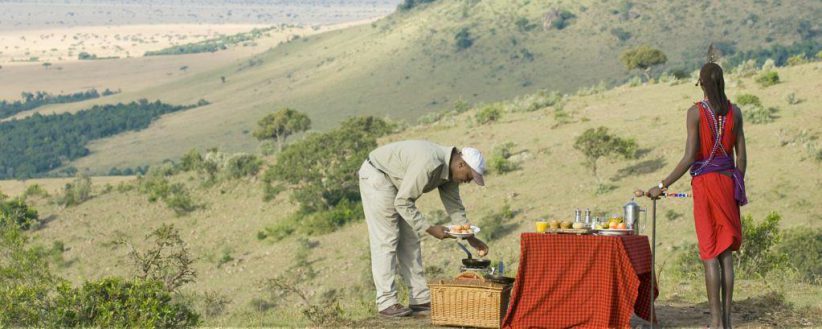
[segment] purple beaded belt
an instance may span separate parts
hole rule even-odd
[[[692,177],[714,172],[731,172],[734,183],[734,197],[740,207],[748,203],[745,191],[744,178],[743,176],[735,166],[734,161],[726,155],[720,155],[706,160],[693,162],[690,173]]]

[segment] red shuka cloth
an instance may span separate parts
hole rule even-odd
[[[508,310],[501,327],[506,328],[628,328],[632,312],[645,319],[650,317],[651,251],[647,236],[631,236],[615,237],[580,235],[563,235],[532,233],[524,233],[521,237],[521,250],[519,267]]]
[[[693,193],[693,209],[695,226],[698,242],[700,258],[704,260],[715,258],[727,249],[738,250],[741,243],[741,227],[739,206],[734,196],[734,183],[733,178],[718,172],[714,172],[693,177],[691,184]],[[710,155],[714,144],[713,129],[707,116],[710,113],[703,108],[703,103],[697,103],[700,112],[699,129],[699,150],[696,161],[707,159]],[[736,143],[736,137],[734,129],[734,111],[729,101],[729,109],[726,115],[725,124],[722,135],[721,146],[730,157],[734,155],[733,150]],[[717,150],[717,154],[721,154],[721,150]]]

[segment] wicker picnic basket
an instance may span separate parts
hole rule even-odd
[[[433,325],[443,325],[488,328],[499,328],[503,317],[507,311],[512,285],[493,282],[487,280],[477,273],[471,272],[464,272],[452,280],[439,280],[429,283],[431,295],[431,319]]]

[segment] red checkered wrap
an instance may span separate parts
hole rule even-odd
[[[603,236],[524,233],[521,238],[521,251],[519,268],[508,311],[503,322],[503,328],[601,328],[630,327],[630,318],[632,313],[648,320],[650,311],[649,295],[651,273],[650,269],[651,255],[647,236],[629,236],[613,237]]]

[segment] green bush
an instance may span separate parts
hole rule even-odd
[[[83,175],[79,176],[70,183],[66,184],[63,190],[63,195],[57,198],[57,203],[63,206],[68,207],[78,205],[86,201],[91,198],[92,187],[91,184],[91,180],[88,176]]]
[[[344,199],[331,209],[324,211],[316,212],[302,218],[297,227],[297,232],[306,235],[319,235],[333,232],[349,223],[364,219],[364,215],[362,206],[360,202],[352,202]]]
[[[775,71],[766,71],[768,72],[764,72],[757,77],[755,81],[764,87],[768,87],[776,84],[779,83],[779,76],[777,72]]]
[[[471,107],[469,103],[461,99],[459,99],[454,103],[453,110],[457,113],[463,113],[469,110]]]
[[[762,106],[761,102],[758,96],[757,96],[750,94],[741,94],[737,96],[736,101],[737,105],[742,106],[752,105],[755,106]]]
[[[779,224],[782,218],[778,213],[772,212],[758,225],[749,214],[741,219],[742,229],[742,244],[738,252],[734,254],[736,271],[743,277],[756,277],[763,276],[772,270],[781,270],[787,268],[788,260],[786,255],[778,251],[776,247],[781,241],[782,236],[780,233]]]
[[[787,63],[790,66],[792,66],[804,64],[808,63],[808,59],[803,55],[805,54],[797,54],[799,55],[795,55],[788,58]]]
[[[182,171],[191,171],[198,170],[201,166],[204,160],[202,154],[196,149],[190,149],[182,158],[179,166]]]
[[[475,117],[479,124],[486,124],[498,121],[502,115],[502,111],[500,103],[494,103],[483,106],[476,114]]]
[[[13,199],[8,201],[0,200],[0,226],[12,225],[22,230],[27,230],[33,226],[36,226],[39,222],[39,216],[37,210],[30,207],[21,199]]]
[[[196,210],[198,207],[191,197],[190,193],[183,183],[172,183],[160,172],[151,170],[148,175],[139,179],[139,190],[143,193],[148,195],[148,202],[154,202],[161,200],[165,203],[168,208],[173,210],[177,216],[182,216]]]
[[[65,280],[53,275],[50,271],[47,262],[48,253],[41,248],[31,248],[25,235],[16,226],[0,226],[0,279],[0,327],[111,327],[166,328],[190,327],[199,324],[198,315],[186,305],[174,302],[170,291],[165,289],[161,282],[148,280],[127,280],[119,278],[110,278],[84,283],[82,287],[74,288]],[[52,249],[63,249],[58,243]]]
[[[785,232],[781,243],[777,245],[777,254],[782,254],[786,255],[791,265],[796,268],[802,277],[811,282],[819,282],[822,278],[822,246],[822,229],[796,228]]]
[[[103,279],[84,283],[82,287],[75,289],[62,288],[55,301],[54,314],[58,315],[54,325],[61,327],[94,327],[175,328],[196,326],[199,322],[199,316],[188,306],[174,302],[169,291],[165,290],[161,282],[149,280],[125,280],[121,278],[105,278]]]
[[[292,195],[300,205],[300,213],[307,214],[331,209],[344,200],[357,203],[360,199],[358,185],[350,182],[357,182],[357,170],[367,156],[377,145],[376,138],[394,131],[395,126],[375,117],[353,117],[343,122],[339,128],[323,133],[313,134],[285,149],[278,157],[276,164],[272,167],[271,177],[294,187]]]
[[[24,199],[25,198],[32,197],[40,197],[45,198],[49,197],[49,193],[40,185],[38,184],[34,184],[29,186],[28,186],[23,194]]]
[[[229,158],[226,164],[225,173],[229,178],[235,179],[243,177],[255,176],[259,171],[260,167],[262,164],[262,160],[255,155],[247,154],[235,154]]]
[[[167,194],[163,196],[163,200],[168,208],[174,211],[177,216],[183,216],[197,209],[198,207],[192,199],[189,192],[182,183],[176,183],[169,186]]]
[[[512,142],[508,142],[494,148],[489,163],[489,167],[493,173],[503,174],[519,169],[518,165],[510,161],[509,158],[512,156],[511,149],[516,145]]]
[[[425,125],[427,125],[435,123],[439,121],[443,116],[442,112],[430,112],[420,116],[417,120],[418,124]]]
[[[28,246],[28,238],[17,225],[0,225],[0,280],[0,327],[54,327],[54,325],[49,325],[45,317],[50,314],[51,301],[50,296],[54,295],[55,285],[66,283],[52,275],[42,251]],[[6,216],[0,213],[0,220]]]
[[[517,97],[507,105],[507,109],[511,112],[533,112],[556,104],[562,100],[562,95],[555,91],[539,91],[541,92]]]
[[[743,113],[746,123],[757,124],[763,124],[770,123],[776,120],[779,117],[775,114],[779,111],[778,108],[772,107],[766,108],[762,106],[752,106],[744,111]]]
[[[556,16],[551,23],[552,27],[558,29],[556,30],[561,30],[565,28],[570,25],[572,21],[576,16],[571,12],[565,9],[563,9],[556,14]]]
[[[454,38],[456,47],[458,51],[463,50],[470,48],[474,44],[474,40],[468,28],[467,27],[463,27],[455,34]]]

